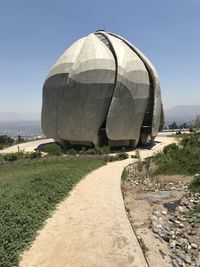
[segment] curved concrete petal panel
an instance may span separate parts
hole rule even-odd
[[[158,75],[154,67],[148,59],[135,47],[125,39],[117,35],[103,31],[98,31],[76,41],[68,48],[51,69],[43,85],[42,124],[42,128],[45,135],[60,140],[83,143],[88,142],[95,145],[110,144],[116,141],[126,141],[126,144],[142,142],[145,143],[148,136],[154,138],[163,125],[164,116],[161,101],[160,85]]]
[[[151,128],[151,135],[152,139],[156,137],[158,133],[160,124],[161,110],[161,94],[159,77],[157,72],[154,66],[150,61],[141,51],[128,41],[122,37],[118,35],[111,33],[109,33],[109,34],[118,38],[123,41],[133,49],[141,59],[145,65],[152,81],[153,91],[153,99],[154,97],[153,106],[153,110]]]
[[[114,140],[135,140],[137,144],[139,139],[141,126],[142,126],[144,115],[146,110],[149,93],[149,78],[145,66],[138,56],[121,40],[112,36],[106,35],[110,41],[115,51],[117,58],[118,69],[117,70],[117,80],[112,100],[107,118],[106,129],[109,139]]]

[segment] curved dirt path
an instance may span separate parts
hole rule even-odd
[[[105,267],[146,266],[146,264],[141,250],[134,235],[126,214],[120,188],[120,178],[123,167],[127,165],[129,160],[111,163],[96,170],[91,173],[77,185],[68,198],[58,206],[58,208],[54,214],[47,222],[44,228],[40,233],[30,250],[24,254],[23,259],[20,265],[22,267],[67,267],[65,266],[81,267],[100,266]]]
[[[133,161],[130,158],[123,161],[110,163],[94,171],[88,175],[75,187],[70,196],[59,205],[52,217],[48,219],[45,226],[40,232],[30,249],[24,253],[19,267],[93,267],[147,267],[147,265],[140,247],[131,227],[125,212],[123,200],[120,187],[121,175],[123,168]],[[146,150],[141,152],[142,159],[147,153],[147,156],[162,148],[166,143],[173,142],[174,139],[164,138],[164,143],[160,143],[152,150]],[[135,152],[129,152],[130,155]]]

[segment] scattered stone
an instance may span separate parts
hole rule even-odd
[[[192,263],[191,257],[187,255],[186,256],[184,260],[185,260],[185,263],[190,264]]]
[[[158,217],[154,215],[152,215],[151,218],[152,221],[158,221]]]
[[[179,212],[184,213],[186,212],[186,208],[182,206],[178,206],[178,208]]]
[[[175,233],[177,236],[181,236],[183,233],[184,232],[180,229],[177,229]]]
[[[179,266],[174,258],[172,261],[172,266],[174,267],[178,267]]]
[[[200,267],[200,260],[199,258],[196,262],[196,267]]]
[[[177,256],[176,261],[178,265],[179,266],[184,267],[185,266],[183,260],[182,260],[178,257]]]
[[[190,235],[191,235],[191,229],[187,229],[187,234]]]
[[[180,228],[184,228],[184,224],[180,223],[179,226]]]
[[[156,234],[160,231],[159,230],[157,227],[152,227],[153,232]]]
[[[197,249],[198,247],[195,243],[191,243],[191,247],[194,249]]]
[[[164,209],[161,213],[164,215],[167,215],[169,213],[165,210]]]
[[[179,220],[182,221],[186,221],[188,220],[184,217],[179,217]]]
[[[185,260],[185,255],[181,253],[177,252],[176,254],[181,260]]]
[[[164,241],[169,242],[170,238],[168,234],[166,233],[165,233],[161,235],[161,237]]]
[[[171,249],[175,249],[176,245],[176,241],[171,241],[171,239],[169,245]]]
[[[175,223],[175,218],[171,216],[169,216],[169,221]]]
[[[193,223],[193,218],[188,218],[188,222],[191,223]]]
[[[155,211],[153,212],[154,216],[156,216],[157,218],[161,217],[161,213],[159,211]]]
[[[176,187],[172,187],[169,189],[173,190],[176,190]]]
[[[190,233],[190,235],[196,235],[198,233],[194,230],[193,229]]]
[[[200,193],[191,193],[188,189],[188,183],[185,181],[181,181],[173,183],[160,183],[157,179],[153,180],[146,178],[141,179],[140,174],[137,169],[134,169],[134,173],[130,177],[130,183],[136,187],[140,193],[136,194],[135,200],[145,200],[149,202],[149,204],[155,207],[154,203],[159,204],[158,208],[154,209],[151,216],[148,218],[151,225],[151,228],[156,237],[166,242],[171,252],[172,262],[172,266],[176,267],[181,266],[196,266],[200,267],[200,250],[199,243],[200,239],[197,235],[200,221],[200,216],[193,213],[195,206],[200,203]],[[185,192],[184,196],[179,199],[176,198],[180,193],[177,191],[183,191]],[[167,200],[168,198],[170,202],[163,202]],[[195,177],[200,176],[197,173]],[[163,203],[163,209],[161,206]]]
[[[197,233],[196,228],[198,227],[197,223],[198,217],[189,211],[194,209],[195,205],[200,202],[200,194],[196,195],[193,195],[187,192],[186,196],[181,199],[179,205],[173,210],[169,212],[166,210],[154,210],[151,220],[152,227],[156,223],[156,229],[152,229],[154,233],[167,242],[171,251],[174,256],[172,262],[172,266],[186,266],[184,265],[198,266],[200,267],[200,257],[198,249],[198,245],[194,242],[193,238]],[[164,204],[169,206],[176,202],[170,202]],[[158,227],[159,223],[162,227]]]

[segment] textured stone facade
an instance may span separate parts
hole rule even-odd
[[[161,101],[160,85],[158,75],[155,69],[148,59],[136,48],[126,40],[117,35],[103,31],[98,31],[76,41],[68,48],[51,69],[45,81],[43,88],[42,123],[43,132],[48,137],[52,137],[58,140],[73,143],[101,145],[116,145],[121,144],[135,146],[138,142],[145,143],[148,137],[154,139],[163,123],[163,113]]]

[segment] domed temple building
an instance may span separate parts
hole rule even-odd
[[[115,34],[100,30],[80,39],[71,45],[58,60],[49,73],[45,81],[43,88],[42,121],[42,128],[44,133],[47,137],[51,137],[65,145],[74,144],[92,145],[99,146],[105,145],[114,146],[128,146],[135,147],[138,143],[145,144],[149,139],[153,140],[157,136],[158,131],[162,129],[164,117],[161,99],[160,85],[158,75],[154,67],[151,63],[138,49],[125,39]]]

